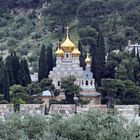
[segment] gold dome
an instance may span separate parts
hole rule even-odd
[[[82,53],[78,50],[78,46],[77,48],[76,46],[72,52],[72,56],[74,56],[75,57],[80,55]]]
[[[63,57],[64,55],[64,53],[62,49],[58,47],[58,48],[55,53],[56,56],[59,57]]]
[[[67,51],[70,52],[75,48],[75,44],[70,40],[69,35],[69,27],[66,27],[67,31],[67,36],[65,41],[61,44],[61,49],[62,47],[63,51]]]
[[[91,64],[91,60],[89,56],[89,53],[87,53],[87,56],[85,60],[86,64]]]

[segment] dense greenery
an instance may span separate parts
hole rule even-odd
[[[76,115],[69,118],[63,118],[60,116],[56,115],[49,118],[46,116],[36,116],[26,115],[26,116],[14,115],[8,118],[6,118],[6,121],[2,120],[0,120],[0,139],[9,140],[63,140],[115,140],[140,140],[140,135],[139,137],[140,132],[139,125],[135,123],[131,124],[124,120],[111,113],[100,112],[94,111],[89,111],[91,112],[81,113]]]
[[[72,76],[68,77],[62,78],[61,83],[61,88],[63,91],[65,95],[66,99],[65,99],[67,103],[74,103],[74,99],[75,95],[77,98],[80,94],[81,89],[82,90],[79,85],[75,84],[76,78]]]

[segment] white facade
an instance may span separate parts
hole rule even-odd
[[[59,89],[61,84],[61,78],[68,77],[68,76],[72,76],[76,77],[76,81],[75,83],[81,87],[83,89],[90,89],[95,90],[95,80],[93,78],[93,73],[91,73],[90,68],[90,64],[87,64],[85,72],[81,66],[80,68],[80,65],[79,56],[75,57],[74,55],[74,58],[70,52],[64,52],[64,57],[57,57],[56,63],[56,67],[53,68],[53,71],[51,71],[49,76],[52,80],[53,78],[53,83],[55,86],[55,87]]]
[[[128,44],[125,49],[126,52],[127,50],[130,54],[135,47],[135,51],[136,55],[138,52],[140,55],[140,44],[136,43],[131,43],[130,39],[128,42]]]

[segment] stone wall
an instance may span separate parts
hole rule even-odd
[[[118,113],[119,114],[123,116],[132,117],[130,118],[134,117],[138,117],[139,115],[139,105],[115,105],[114,108]]]
[[[14,113],[13,105],[11,104],[0,104],[0,118],[8,117],[9,116],[13,113]]]
[[[43,104],[21,104],[20,107],[20,113],[23,114],[32,114],[32,115],[36,114],[40,114],[44,115],[45,107]]]
[[[71,105],[59,104],[55,104],[51,105],[49,113],[50,115],[53,114],[60,113],[64,115],[67,115],[74,114],[76,110],[76,106],[75,105]]]
[[[88,111],[92,109],[102,110],[103,111],[107,111],[107,106],[105,105],[91,105],[93,104],[78,106],[66,104],[52,104],[50,108],[49,115],[56,113],[60,113],[64,115],[69,116],[76,113],[84,112]],[[130,118],[139,117],[139,105],[117,105],[113,107],[118,113],[120,115],[124,115],[122,116],[126,117]],[[44,115],[45,113],[45,105],[41,104],[21,104],[20,107],[20,113],[24,115],[26,114],[30,114],[34,115],[35,114],[39,114]],[[9,116],[13,113],[14,113],[14,109],[12,104],[0,104],[0,118],[8,117]]]
[[[69,104],[68,105],[62,104],[55,104],[51,105],[49,113],[50,114],[60,113],[68,116],[73,114],[78,113],[89,111],[89,110],[94,109],[105,111],[107,111],[107,106],[105,105],[96,105],[92,106],[88,105],[77,106]]]

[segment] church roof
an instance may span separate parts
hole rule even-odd
[[[65,40],[61,45],[61,49],[62,47],[63,51],[71,51],[75,48],[75,44],[70,40],[69,35],[69,27],[66,27],[67,31],[67,35]]]
[[[93,93],[86,93],[80,94],[84,97],[94,97],[101,96],[101,93],[97,92]]]
[[[55,55],[62,57],[64,54],[63,50],[62,49],[58,47],[57,52],[56,50]]]
[[[51,92],[48,90],[42,92],[42,96],[51,96]]]
[[[76,46],[72,52],[72,55],[74,56],[78,56],[77,55],[79,56],[81,53],[78,49]]]

